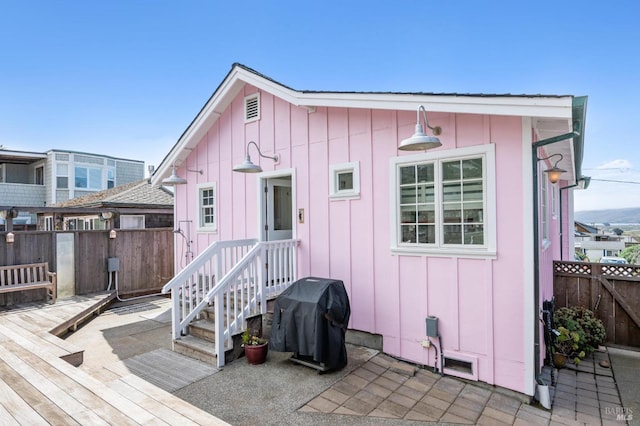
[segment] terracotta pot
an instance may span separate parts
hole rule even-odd
[[[553,356],[553,360],[554,366],[558,368],[562,368],[565,367],[567,359],[566,355],[559,353],[554,353]]]
[[[260,345],[245,345],[244,350],[245,348],[245,355],[249,364],[254,365],[261,364],[265,362],[267,357],[268,349],[268,342]]]

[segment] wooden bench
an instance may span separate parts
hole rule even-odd
[[[18,265],[4,266],[0,266],[0,293],[5,293],[44,288],[48,290],[47,295],[51,297],[52,303],[56,303],[57,287],[57,281],[56,272],[49,272],[48,262],[37,263]]]

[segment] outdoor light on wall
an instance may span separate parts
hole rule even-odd
[[[256,148],[260,157],[272,159],[275,163],[279,161],[279,156],[277,153],[273,156],[269,156],[262,154],[259,147],[254,141],[250,141],[247,145],[246,152],[246,156],[245,161],[241,164],[233,166],[233,171],[237,172],[248,173],[259,173],[263,171],[263,170],[260,166],[253,163],[250,158],[249,152],[249,147],[252,143]]]
[[[117,235],[116,231],[112,229],[113,230],[110,230],[109,234],[109,238],[111,239],[115,239]]]
[[[187,180],[178,176],[176,170],[175,164],[172,168],[171,176],[162,180],[162,185],[169,186],[173,186],[186,184]],[[184,169],[189,172],[194,172],[198,173],[202,175],[203,174],[203,170],[193,170],[186,168]]]
[[[436,136],[440,135],[442,131],[441,127],[437,126],[435,127],[431,127],[428,122],[424,106],[420,105],[417,111],[417,121],[414,135],[409,138],[402,141],[397,149],[403,150],[414,151],[426,150],[440,147],[442,145],[440,141]],[[432,131],[434,136],[429,136],[425,134],[420,118],[420,111],[422,110],[425,123],[427,128],[428,128]]]
[[[552,183],[556,183],[560,180],[561,174],[567,171],[558,167],[559,162],[563,160],[562,154],[557,154],[553,154],[545,158],[539,158],[538,161],[542,161],[547,160],[553,157],[557,156],[561,157],[555,162],[554,166],[543,171],[547,173],[549,181]]]
[[[15,235],[11,232],[10,232],[6,234],[6,243],[14,243],[15,239]]]

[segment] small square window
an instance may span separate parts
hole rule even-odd
[[[332,165],[330,166],[329,183],[330,192],[329,196],[336,199],[353,198],[359,197],[360,193],[359,170],[359,162],[353,162],[351,163],[347,163]]]
[[[339,172],[338,175],[338,191],[352,191],[353,189],[353,174],[352,170],[347,172]]]

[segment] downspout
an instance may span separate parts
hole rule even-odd
[[[539,234],[539,198],[538,194],[539,188],[538,181],[539,177],[538,168],[538,148],[573,138],[580,138],[584,124],[584,115],[586,103],[586,97],[574,98],[572,102],[572,123],[573,131],[568,133],[537,141],[532,144],[533,199],[533,237],[534,245],[533,249],[534,261],[534,302],[533,311],[535,320],[534,325],[534,380],[537,380],[540,369],[540,342],[539,321],[540,275],[539,271],[540,263],[540,256],[539,251],[540,247]],[[576,180],[580,173],[581,163],[580,165],[576,159]],[[579,155],[581,158],[582,150],[582,140],[580,140]],[[576,114],[579,110],[582,114]]]

